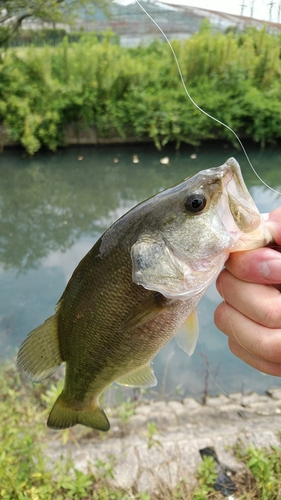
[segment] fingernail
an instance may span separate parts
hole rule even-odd
[[[281,255],[280,258],[264,261],[259,263],[258,268],[260,274],[263,278],[272,279],[275,283],[280,283],[281,279]]]

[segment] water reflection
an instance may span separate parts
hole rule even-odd
[[[22,158],[20,151],[6,151],[0,158],[0,328],[0,344],[2,356],[12,356],[27,333],[53,313],[54,307],[76,265],[109,225],[138,202],[202,169],[220,165],[230,156],[235,156],[241,163],[245,180],[260,210],[265,213],[280,205],[280,197],[266,189],[255,177],[239,151],[213,144],[206,149],[197,151],[197,160],[190,159],[192,148],[183,148],[178,152],[173,149],[158,152],[151,146],[69,149],[54,155],[47,153],[38,155],[34,158]],[[199,306],[201,342],[191,359],[172,342],[161,351],[154,362],[155,371],[159,381],[158,390],[172,393],[181,386],[185,393],[197,395],[203,390],[206,371],[206,356],[212,377],[215,373],[219,384],[225,391],[256,389],[262,391],[267,387],[280,383],[278,379],[260,374],[235,358],[228,349],[226,338],[214,328],[212,316],[214,308],[220,300],[213,284]],[[253,149],[250,154],[256,169],[266,182],[276,187],[280,182],[280,151],[257,151]],[[170,165],[163,165],[160,161],[163,156],[170,156]],[[212,392],[219,391],[211,379],[207,377]],[[138,155],[140,161],[136,165],[131,161],[134,154]]]

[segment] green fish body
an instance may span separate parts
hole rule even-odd
[[[56,429],[67,428],[78,423],[105,431],[109,429],[109,422],[99,403],[99,395],[113,382],[132,387],[151,387],[157,383],[151,363],[157,352],[175,336],[180,346],[190,355],[194,351],[198,335],[198,327],[195,310],[198,303],[208,286],[217,276],[230,252],[255,248],[266,245],[271,239],[265,224],[244,184],[238,163],[231,158],[223,166],[202,171],[172,188],[164,191],[137,206],[122,217],[109,228],[77,266],[56,308],[56,313],[43,324],[31,332],[20,348],[18,356],[18,366],[34,381],[39,382],[50,376],[62,362],[66,362],[66,369],[64,389],[52,408],[47,425]]]

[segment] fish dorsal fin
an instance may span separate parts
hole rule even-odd
[[[130,331],[135,329],[141,326],[149,321],[153,319],[166,309],[161,299],[161,294],[156,293],[150,297],[139,304],[130,311],[120,326],[120,331]]]
[[[150,363],[148,363],[133,371],[117,379],[116,382],[117,384],[126,386],[131,387],[152,387],[157,384],[157,380],[152,367]]]
[[[192,355],[196,347],[197,339],[198,341],[199,330],[198,317],[196,309],[188,316],[188,317],[185,321],[176,337],[177,345],[182,349],[190,356]]]
[[[55,314],[49,318],[41,325],[31,332],[21,346],[18,354],[17,361],[19,368],[34,382],[40,382],[49,377],[63,361],[61,356],[58,337],[57,315]]]

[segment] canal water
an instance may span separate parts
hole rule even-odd
[[[173,185],[202,169],[221,165],[228,157],[233,156],[240,162],[246,183],[261,212],[268,212],[281,204],[281,197],[264,187],[252,172],[242,152],[227,144],[212,143],[199,150],[185,146],[176,151],[173,147],[158,152],[152,145],[139,145],[65,149],[53,154],[45,151],[30,158],[17,149],[4,151],[0,156],[0,353],[1,359],[14,357],[20,344],[29,332],[51,315],[76,265],[111,223],[136,204],[163,189]],[[280,386],[280,379],[259,373],[232,355],[228,348],[226,338],[213,324],[213,311],[221,299],[213,284],[199,304],[200,340],[193,356],[189,357],[172,341],[154,359],[154,369],[159,382],[152,392],[171,397],[189,395],[200,398],[207,385],[209,393],[242,391],[246,393],[255,390],[261,393],[271,386]],[[274,188],[281,189],[281,149],[277,147],[261,151],[256,147],[249,145],[248,152],[255,168],[263,179]]]

